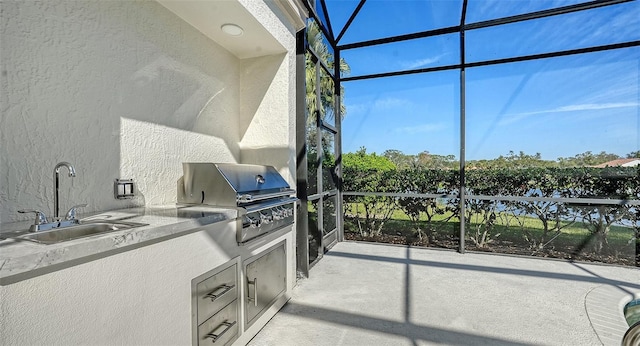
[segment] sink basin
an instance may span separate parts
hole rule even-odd
[[[44,244],[52,244],[105,233],[122,230],[130,229],[138,227],[147,226],[148,224],[129,222],[107,221],[98,221],[89,223],[82,224],[40,232],[24,234],[14,239],[22,239]]]

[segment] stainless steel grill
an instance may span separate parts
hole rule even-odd
[[[183,176],[179,179],[177,189],[177,199],[179,204],[194,205],[202,204],[223,207],[230,207],[237,208],[239,212],[238,222],[237,243],[243,243],[273,231],[281,229],[294,223],[295,192],[272,166],[220,163],[183,163]]]

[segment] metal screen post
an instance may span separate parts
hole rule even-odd
[[[464,0],[461,14],[460,29],[460,62],[461,66],[460,71],[460,168],[460,187],[459,191],[460,201],[459,215],[460,225],[460,230],[459,253],[465,253],[465,226],[466,222],[465,213],[466,188],[465,179],[465,172],[466,158],[465,154],[466,144],[465,140],[466,136],[466,107],[465,60],[465,25],[467,2],[469,0]]]
[[[296,236],[296,247],[297,271],[300,276],[309,277],[309,246],[308,239],[309,229],[308,225],[307,194],[308,184],[306,134],[306,97],[305,78],[306,74],[305,69],[305,45],[306,28],[297,33],[296,72],[296,147],[297,167],[296,171],[297,191],[297,196],[300,201],[300,205],[297,209]]]
[[[334,82],[335,90],[334,92],[336,96],[335,100],[335,123],[337,131],[335,135],[335,143],[334,154],[336,157],[335,168],[335,172],[338,179],[337,183],[338,193],[336,196],[336,213],[338,213],[336,218],[337,238],[338,241],[344,241],[344,220],[342,188],[342,123],[341,125],[342,115],[341,111],[342,103],[341,85],[340,62],[341,57],[340,50],[334,47]]]

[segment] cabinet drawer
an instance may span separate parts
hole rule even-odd
[[[238,297],[237,276],[237,264],[226,269],[197,284],[196,292],[197,304],[197,320],[199,324],[206,320]]]
[[[238,302],[237,299],[207,320],[198,327],[198,346],[211,345],[225,345],[234,339],[238,332],[238,328],[237,309]]]

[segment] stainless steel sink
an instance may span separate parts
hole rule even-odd
[[[97,221],[89,223],[82,224],[40,232],[24,234],[13,239],[22,239],[44,244],[52,244],[76,239],[116,231],[125,230],[149,225],[143,223],[112,221]]]

